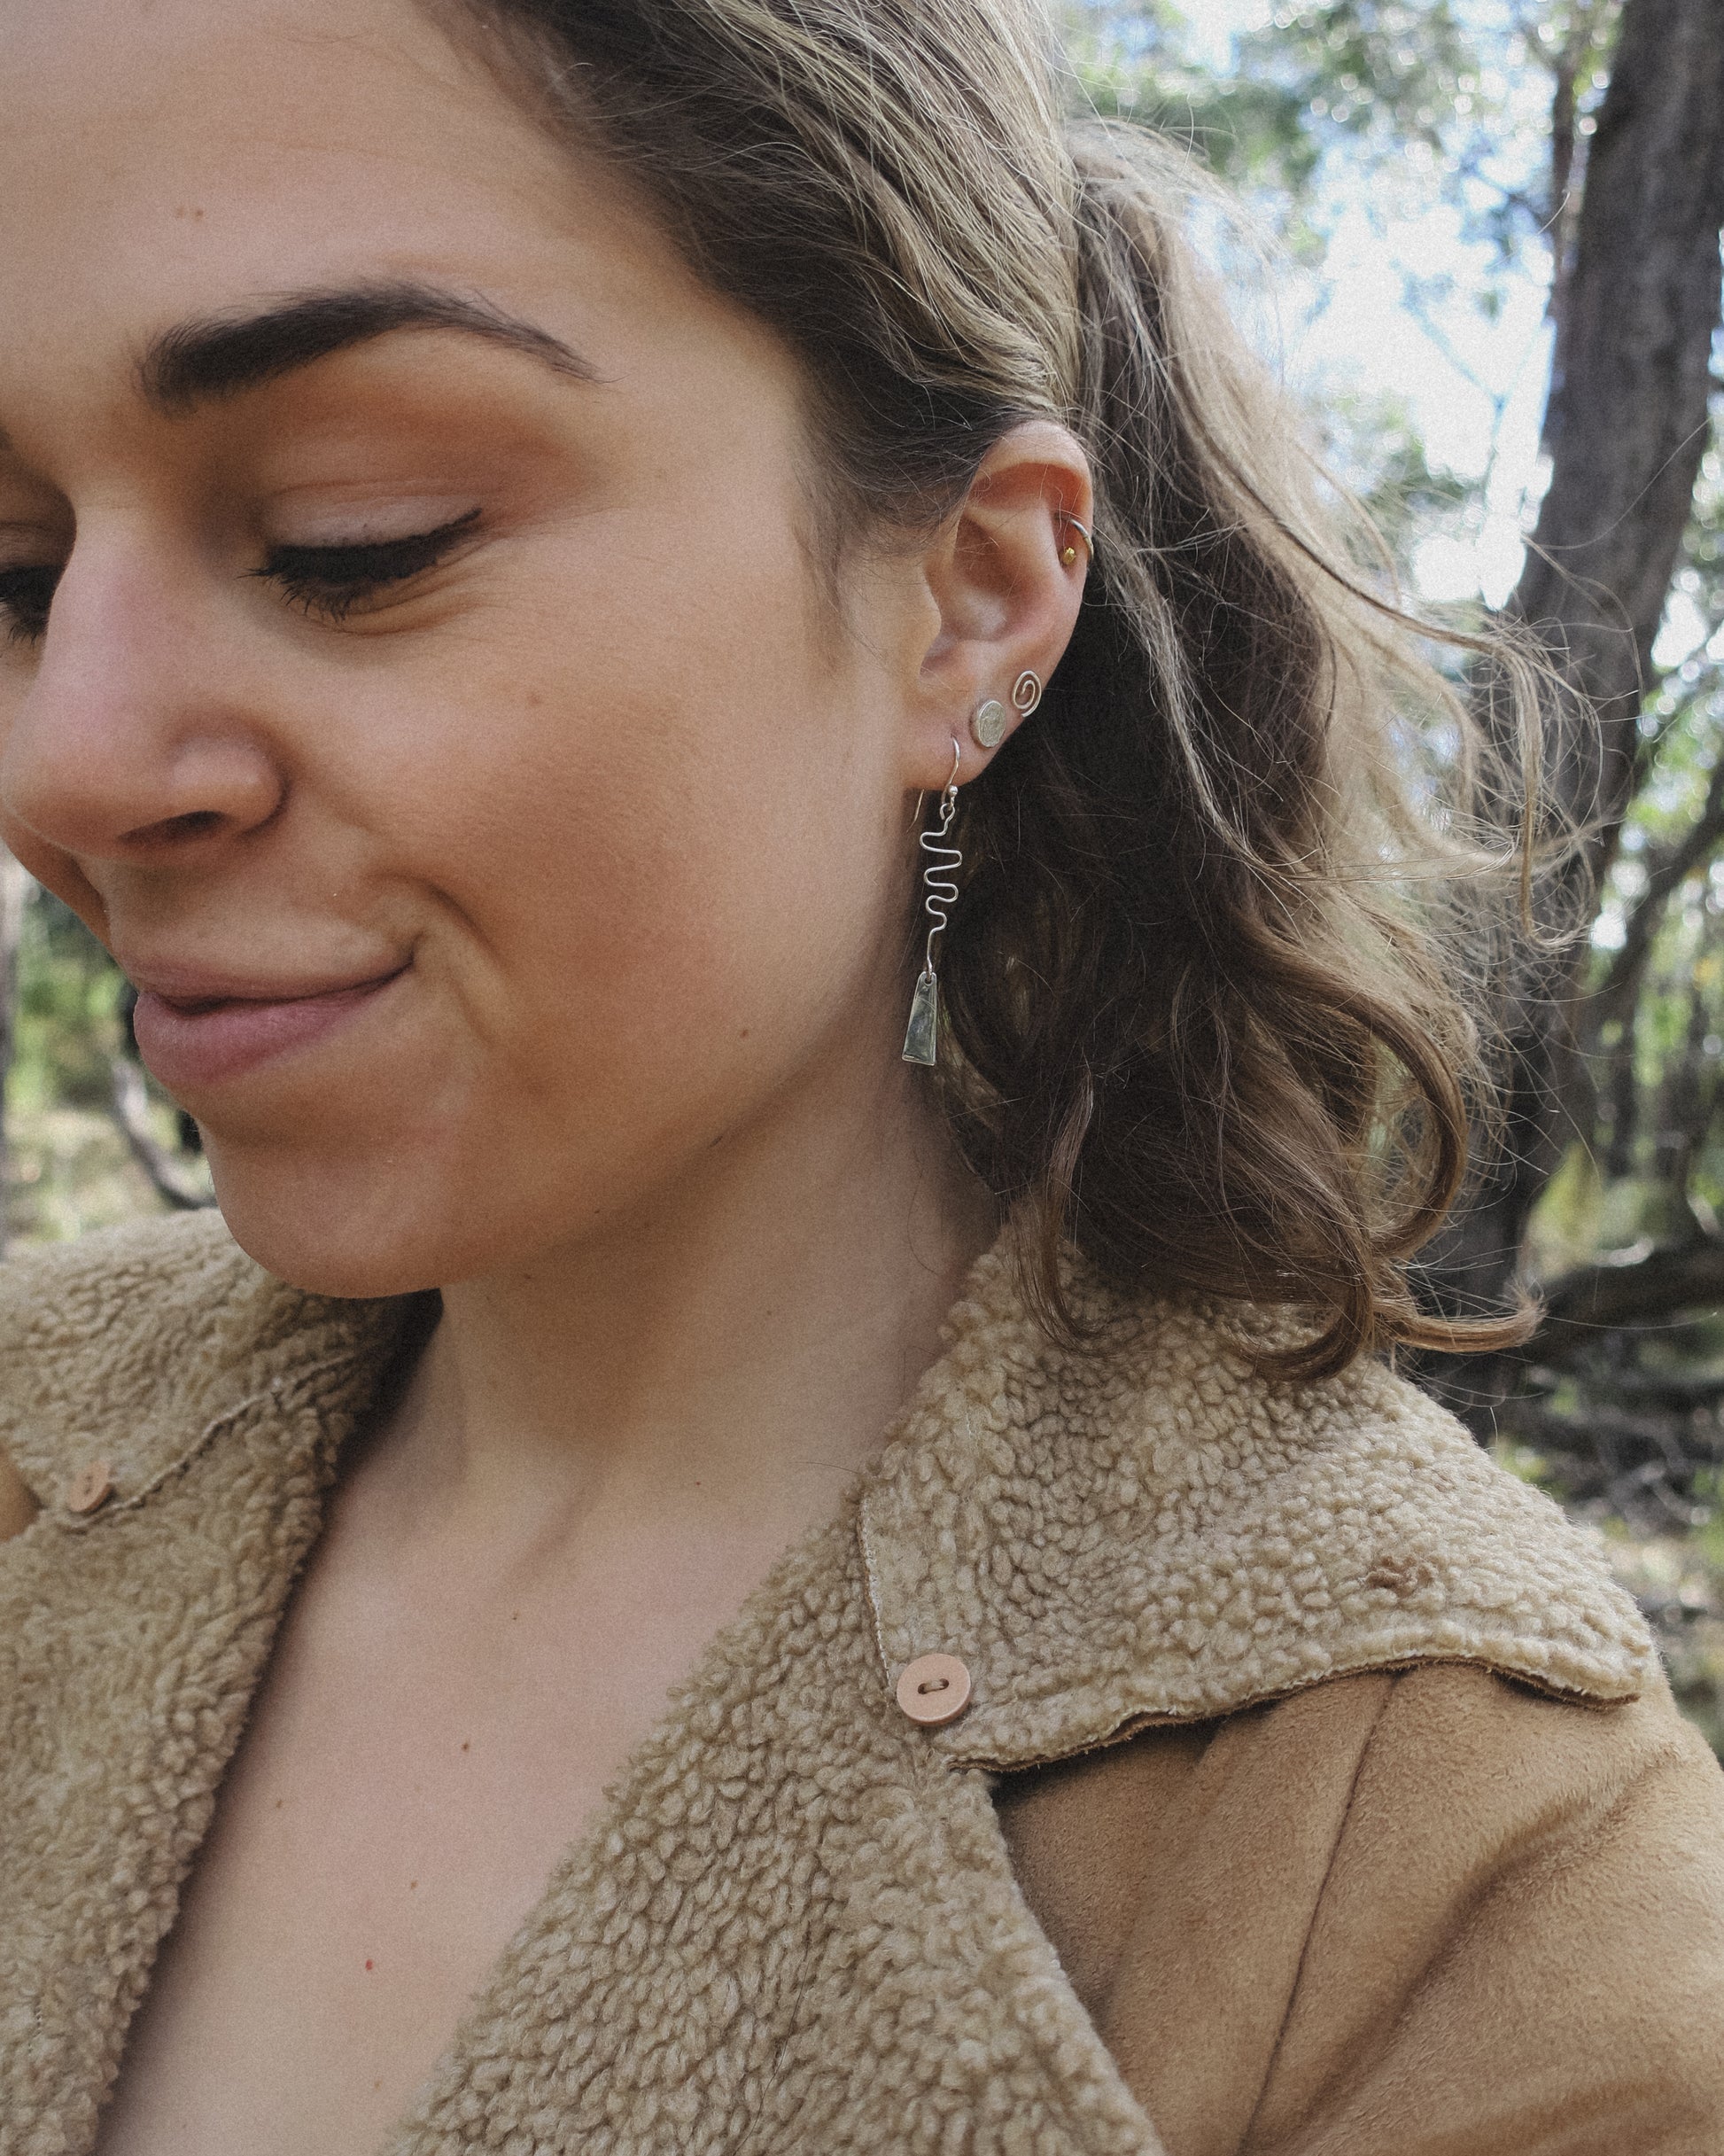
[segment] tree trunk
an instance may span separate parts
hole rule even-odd
[[[1565,296],[1561,376],[1553,377],[1546,430],[1553,472],[1510,611],[1536,632],[1599,724],[1559,724],[1546,765],[1553,806],[1589,830],[1582,857],[1544,895],[1546,922],[1592,916],[1588,885],[1607,866],[1634,788],[1641,697],[1707,440],[1711,345],[1720,314],[1720,229],[1724,223],[1724,8],[1720,0],[1626,0],[1612,73],[1588,159],[1576,250]],[[1425,1280],[1433,1301],[1449,1312],[1500,1310],[1511,1290],[1528,1214],[1563,1151],[1569,1004],[1581,953],[1524,966],[1504,1007],[1506,1124],[1476,1180],[1476,1197],[1426,1255]],[[1423,1374],[1477,1427],[1487,1423],[1506,1374],[1493,1358],[1451,1358]],[[1479,702],[1488,725],[1494,700],[1484,685]]]

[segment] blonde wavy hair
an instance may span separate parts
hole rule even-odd
[[[1051,1328],[1069,1332],[1060,1260],[1071,1245],[1125,1293],[1179,1289],[1291,1306],[1308,1319],[1297,1346],[1264,1357],[1291,1377],[1327,1374],[1364,1350],[1491,1349],[1518,1335],[1525,1319],[1451,1321],[1419,1306],[1408,1268],[1463,1187],[1470,1124],[1489,1095],[1476,1023],[1456,984],[1487,946],[1484,876],[1503,866],[1503,794],[1520,795],[1538,759],[1492,747],[1535,735],[1541,689],[1532,660],[1455,634],[1495,684],[1487,729],[1420,655],[1415,625],[1370,568],[1371,536],[1321,482],[1299,416],[1246,347],[1186,235],[1203,182],[1179,152],[1141,128],[1066,112],[1058,46],[1032,0],[434,0],[439,12],[576,144],[619,173],[705,280],[776,331],[804,365],[819,560],[835,605],[855,551],[922,537],[955,512],[990,445],[1021,419],[1055,417],[1083,441],[1096,474],[1096,556],[1076,630],[1037,717],[960,797],[965,884],[943,952],[944,1099],[961,1148],[1013,1219],[1028,1286]],[[1441,894],[1459,879],[1469,889],[1466,965],[1457,964]],[[1522,817],[1521,879],[1532,873],[1531,820]]]

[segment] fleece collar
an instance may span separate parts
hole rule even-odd
[[[1457,1422],[1403,1379],[1369,1360],[1315,1385],[1278,1382],[1258,1374],[1245,1351],[1273,1333],[1272,1315],[1172,1300],[1129,1310],[1075,1265],[1068,1292],[1092,1344],[1073,1350],[1051,1343],[1026,1306],[1004,1242],[979,1260],[946,1324],[947,1344],[858,1487],[856,1516],[884,1689],[928,1652],[959,1655],[972,1677],[969,1708],[931,1740],[952,1763],[1010,1770],[1104,1746],[1150,1724],[1215,1716],[1344,1674],[1448,1660],[1480,1663],[1551,1693],[1600,1704],[1635,1698],[1651,1678],[1657,1653],[1633,1601],[1610,1577],[1596,1544],[1545,1497],[1495,1466]],[[128,1240],[97,1237],[87,1257],[55,1253],[53,1293],[35,1293],[10,1332],[0,1439],[61,1529],[86,1534],[140,1506],[231,1429],[312,1389],[322,1407],[320,1476],[333,1472],[333,1443],[363,1417],[392,1356],[423,1317],[414,1299],[338,1303],[291,1290],[260,1273],[208,1218],[132,1232],[138,1279],[127,1297]],[[108,1462],[114,1495],[89,1518],[66,1506],[67,1480],[96,1456]],[[64,1387],[66,1343],[86,1328],[102,1345],[99,1382]],[[179,1382],[162,1388],[160,1315],[170,1285]]]
[[[145,1506],[238,1428],[280,1429],[286,1459],[285,1424],[300,1400],[315,1397],[322,1421],[315,1448],[322,1475],[331,1472],[338,1447],[377,1398],[400,1348],[425,1321],[422,1297],[339,1301],[295,1291],[261,1271],[235,1246],[218,1214],[208,1212],[151,1221],[19,1254],[0,1280],[0,1444],[43,1507],[46,1525],[60,1532],[89,1536]],[[77,1475],[98,1464],[112,1495],[87,1514],[67,1502]]]
[[[1336,1379],[1295,1386],[1261,1376],[1244,1350],[1276,1332],[1271,1314],[1171,1301],[1130,1312],[1076,1268],[1070,1295],[1095,1343],[1078,1352],[1055,1347],[1029,1313],[1003,1246],[981,1260],[949,1321],[947,1354],[928,1374],[860,1496],[860,1531],[884,1681],[929,1652],[958,1655],[973,1680],[969,1708],[933,1740],[955,1763],[1010,1770],[1113,1742],[1149,1724],[1217,1716],[1340,1675],[1433,1662],[1477,1662],[1550,1693],[1602,1705],[1635,1697],[1652,1678],[1657,1654],[1633,1600],[1610,1578],[1598,1545],[1546,1497],[1495,1466],[1456,1420],[1380,1364],[1363,1361]]]

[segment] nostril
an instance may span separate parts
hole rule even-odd
[[[128,840],[135,846],[157,846],[183,844],[214,834],[229,821],[221,812],[207,810],[185,813],[136,828],[127,834]]]
[[[248,722],[220,709],[204,714],[182,712],[167,692],[144,696],[129,679],[93,678],[96,666],[66,660],[58,673],[46,662],[4,732],[4,793],[10,813],[48,844],[81,857],[167,863],[260,831],[279,813],[288,797],[287,774]]]

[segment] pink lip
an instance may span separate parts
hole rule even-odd
[[[141,1056],[152,1075],[172,1094],[183,1095],[238,1076],[279,1056],[323,1039],[370,1004],[408,970],[405,967],[376,978],[307,993],[274,996],[212,993],[169,997],[157,989],[142,989],[135,1010],[134,1027]]]

